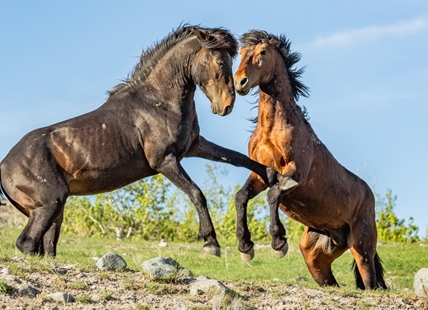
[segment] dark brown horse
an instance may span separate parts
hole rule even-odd
[[[309,90],[298,80],[303,71],[292,68],[300,58],[300,54],[290,51],[290,44],[284,36],[275,36],[264,31],[254,30],[242,35],[241,61],[234,77],[237,94],[246,95],[254,86],[259,86],[258,115],[256,128],[250,139],[248,147],[250,158],[275,169],[288,178],[288,189],[281,191],[276,184],[268,192],[271,219],[270,228],[273,249],[283,256],[287,250],[287,242],[284,227],[278,218],[278,207],[291,218],[306,225],[305,230],[300,242],[300,248],[310,273],[319,285],[338,285],[331,271],[331,263],[349,248],[354,257],[354,269],[358,288],[364,289],[385,288],[382,265],[376,251],[377,237],[375,218],[374,197],[370,188],[364,181],[340,165],[314,132],[301,109],[296,103],[300,95],[306,96]],[[249,200],[269,186],[260,177],[252,173],[244,186],[236,195],[237,221],[237,235],[239,239],[239,249],[243,254],[243,259],[250,259],[254,256],[253,247],[246,221],[246,207]]]
[[[1,163],[0,182],[4,193],[14,206],[30,219],[16,242],[17,247],[24,253],[55,255],[63,217],[63,209],[68,196],[94,194],[113,190],[145,177],[161,173],[185,193],[196,206],[200,222],[199,236],[206,241],[204,249],[213,254],[220,255],[219,246],[203,193],[187,174],[179,162],[185,157],[198,157],[245,167],[254,171],[272,186],[276,179],[276,171],[250,160],[247,156],[221,147],[204,139],[200,134],[194,99],[197,84],[210,100],[213,113],[224,116],[232,111],[235,98],[232,69],[232,58],[237,54],[238,42],[227,30],[219,28],[210,29],[183,25],[153,47],[146,50],[132,73],[125,81],[114,88],[104,104],[90,113],[30,132],[13,147]]]

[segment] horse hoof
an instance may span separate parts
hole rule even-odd
[[[203,247],[204,251],[212,255],[214,255],[220,257],[221,257],[221,251],[220,247],[213,245],[207,245]]]
[[[241,259],[243,262],[247,262],[253,259],[254,257],[254,247],[253,247],[246,253],[242,253],[242,252],[240,253]]]
[[[288,243],[287,243],[279,250],[274,250],[274,254],[276,258],[281,258],[285,256],[287,254],[288,250]]]
[[[286,177],[282,182],[280,185],[280,189],[281,191],[285,191],[293,189],[299,185],[296,181],[289,177]]]

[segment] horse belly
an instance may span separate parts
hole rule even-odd
[[[349,209],[341,203],[330,201],[324,201],[318,197],[310,197],[306,196],[302,197],[298,197],[295,193],[291,192],[290,194],[283,197],[281,202],[280,209],[289,217],[307,226],[319,229],[331,229],[333,230],[338,228],[349,222]],[[298,192],[299,188],[294,191]]]
[[[79,128],[71,128],[67,127],[56,130],[51,133],[51,151],[56,160],[63,171],[72,195],[92,194],[109,191],[119,188],[154,173],[149,166],[143,152],[136,139],[132,139],[124,133],[125,130],[119,126],[112,126],[104,125]]]
[[[148,164],[138,165],[132,162],[122,164],[119,168],[112,168],[102,171],[90,172],[82,173],[79,178],[67,177],[67,181],[70,191],[70,195],[84,195],[101,193],[111,191],[122,187],[148,176],[156,174],[156,172],[150,168]]]

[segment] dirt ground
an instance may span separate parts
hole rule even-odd
[[[361,292],[346,294],[336,290],[310,289],[297,286],[288,286],[279,284],[261,285],[250,285],[243,283],[223,283],[238,294],[234,297],[227,299],[213,291],[191,296],[188,287],[181,283],[175,283],[163,284],[147,280],[142,273],[130,271],[119,273],[94,274],[82,272],[78,270],[69,270],[65,275],[57,272],[35,273],[22,277],[10,275],[1,277],[15,289],[10,296],[0,292],[0,308],[5,309],[130,309],[256,309],[317,309],[321,310],[340,309],[428,309],[428,302],[409,293],[407,298],[398,298],[383,294],[368,294]],[[76,300],[73,302],[55,301],[49,295],[56,292],[62,292],[70,295]],[[25,283],[38,291],[36,296],[31,293],[22,297]],[[61,270],[65,266],[56,266],[57,271]]]
[[[77,266],[66,266],[59,264],[55,264],[43,271],[39,271],[28,274],[15,274],[7,268],[7,262],[0,262],[0,309],[7,309],[113,309],[267,309],[315,309],[320,310],[343,309],[428,309],[428,299],[418,298],[411,291],[405,292],[399,298],[395,295],[358,292],[346,293],[340,290],[328,289],[311,289],[296,285],[274,284],[265,284],[255,285],[242,282],[238,283],[223,283],[237,294],[225,296],[213,291],[202,293],[192,296],[189,287],[183,283],[178,281],[174,283],[160,283],[149,280],[140,272],[130,270],[120,273],[100,272],[92,273],[80,271]],[[0,225],[19,223],[23,219],[12,210],[2,205],[0,215]],[[58,292],[66,293],[69,299],[74,298],[74,302],[56,301],[49,295]],[[4,294],[5,288],[4,283],[14,290],[9,294]],[[24,265],[26,261],[18,256],[13,258]]]

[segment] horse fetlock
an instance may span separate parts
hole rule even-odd
[[[280,174],[274,169],[270,167],[267,167],[266,170],[266,172],[268,184],[270,187],[274,185],[275,184],[280,181]]]
[[[282,236],[273,236],[272,238],[271,247],[275,250],[280,250],[285,247],[284,246],[288,244],[286,238]]]

